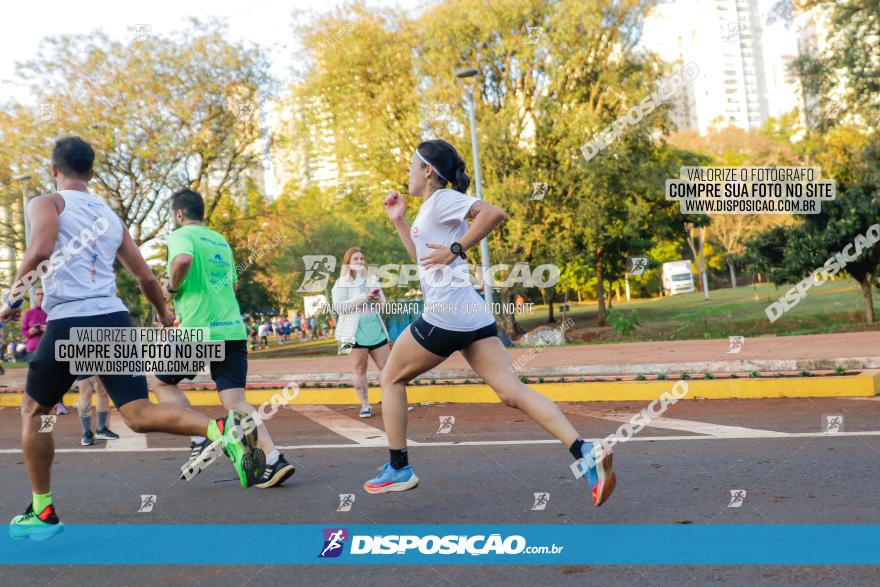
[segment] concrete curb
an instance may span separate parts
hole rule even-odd
[[[880,371],[871,370],[848,376],[702,380],[687,380],[688,392],[684,399],[730,399],[834,397],[872,397],[880,394]],[[533,388],[555,401],[572,402],[617,401],[651,401],[660,398],[662,393],[671,391],[676,380],[658,381],[585,382],[533,384]],[[485,385],[436,385],[432,386],[408,386],[407,393],[409,402],[454,403],[500,403],[497,395]],[[357,399],[353,388],[309,388],[302,389],[291,404],[354,405]],[[187,395],[193,405],[202,406],[220,405],[216,391],[187,391]],[[260,389],[246,391],[248,401],[256,406],[269,400],[279,389]],[[22,397],[21,393],[0,394],[0,406],[19,406]],[[370,402],[377,403],[381,400],[381,389],[373,387],[369,391]],[[78,403],[78,393],[67,393],[63,399],[68,406]],[[151,401],[158,401],[151,393]]]
[[[528,377],[546,377],[623,376],[667,374],[672,380],[683,372],[692,374],[711,373],[715,374],[728,373],[824,371],[833,371],[839,366],[849,371],[856,371],[880,369],[880,356],[828,359],[797,359],[743,360],[696,362],[593,365],[521,368],[516,371],[518,375]],[[248,384],[282,386],[290,381],[323,383],[351,383],[352,372],[341,372],[311,373],[291,373],[275,375],[252,374],[247,377]],[[426,382],[433,380],[481,380],[471,369],[435,369],[417,377],[417,381]],[[188,382],[201,386],[213,384],[209,374],[200,374]],[[23,392],[23,380],[7,387],[7,391]],[[379,371],[369,371],[367,375],[370,382],[378,382]]]

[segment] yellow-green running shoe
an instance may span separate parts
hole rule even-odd
[[[27,510],[22,514],[14,517],[9,524],[9,532],[12,539],[19,540],[28,539],[38,542],[44,541],[63,531],[63,525],[60,521],[52,504],[48,506],[39,514],[34,512],[32,504],[29,504]]]
[[[250,426],[251,430],[247,430],[243,423],[248,416],[239,410],[230,409],[226,419],[218,419],[216,423],[221,433],[220,443],[225,453],[230,459],[243,488],[251,487],[262,472],[254,458],[254,454],[257,444],[257,428],[251,421]]]

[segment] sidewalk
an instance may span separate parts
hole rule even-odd
[[[728,354],[729,340],[651,342],[535,348],[511,348],[507,350],[519,373],[527,376],[672,374],[681,372],[746,373],[754,371],[799,371],[832,370],[839,365],[849,369],[880,369],[880,331],[835,334],[782,337],[768,336],[745,340],[739,353]],[[285,359],[269,359],[251,362],[248,381],[258,383],[289,380],[339,382],[351,382],[351,363],[347,356]],[[456,353],[439,367],[421,376],[421,380],[476,378],[461,355]],[[371,362],[369,378],[375,380],[378,374]]]

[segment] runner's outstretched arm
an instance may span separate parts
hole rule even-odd
[[[60,198],[57,194],[48,194],[32,199],[27,210],[31,228],[29,242],[11,288],[11,296],[14,300],[23,297],[27,290],[35,284],[39,277],[35,271],[41,262],[49,260],[53,252],[60,228],[59,211],[53,196]],[[24,279],[29,273],[31,277]]]

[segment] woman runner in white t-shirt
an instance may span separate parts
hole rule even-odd
[[[494,316],[470,282],[465,253],[504,219],[504,213],[493,205],[464,194],[470,183],[463,160],[448,142],[433,140],[420,143],[411,160],[408,193],[423,200],[413,224],[409,226],[404,216],[406,205],[405,197],[392,191],[384,201],[387,212],[411,258],[419,263],[420,280],[425,299],[425,311],[396,341],[381,375],[383,418],[390,449],[390,462],[381,467],[379,475],[363,484],[370,494],[409,490],[418,485],[418,479],[409,463],[406,445],[407,412],[406,383],[440,364],[455,351],[460,351],[473,370],[494,390],[505,405],[523,411],[561,441],[576,459],[582,458],[587,470],[584,476],[591,488],[594,505],[601,505],[613,492],[616,481],[612,468],[612,453],[599,442],[585,442],[551,400],[521,382],[497,334]]]

